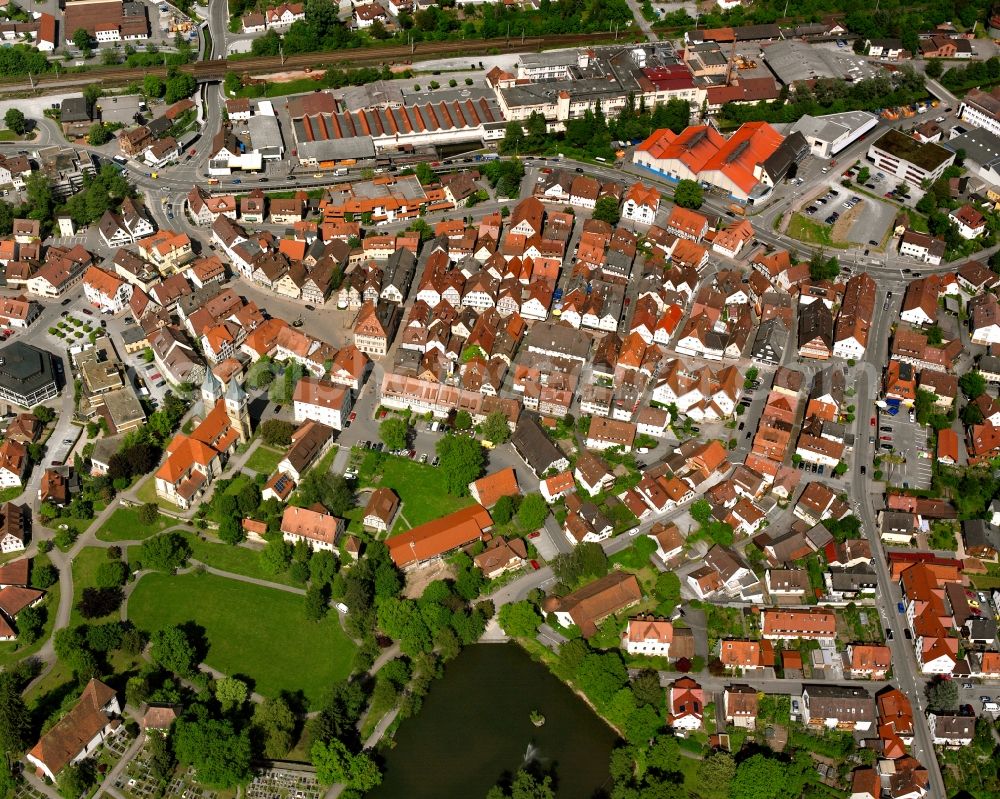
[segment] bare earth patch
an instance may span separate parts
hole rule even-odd
[[[443,561],[439,560],[413,569],[406,572],[406,579],[403,594],[407,599],[416,599],[420,597],[427,586],[433,581],[453,578],[454,574],[451,566]]]

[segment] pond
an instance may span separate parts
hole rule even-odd
[[[586,704],[543,665],[533,661],[524,650],[513,644],[480,644],[466,648],[447,668],[443,679],[434,684],[417,716],[403,721],[396,735],[396,747],[387,753],[383,784],[369,795],[369,799],[481,799],[505,773],[511,774],[533,758],[545,769],[554,767],[559,797],[584,799],[609,788],[608,760],[617,736]],[[545,725],[535,728],[530,719],[531,710],[538,710],[545,718]]]

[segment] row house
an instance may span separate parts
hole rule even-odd
[[[861,360],[866,350],[871,323],[874,317],[877,287],[874,280],[866,273],[862,272],[848,280],[847,286],[837,319],[833,340],[833,356],[846,359]]]
[[[681,238],[697,242],[701,240],[709,230],[708,218],[694,211],[674,205],[665,224],[665,230]]]
[[[733,223],[717,233],[712,244],[712,250],[719,254],[732,259],[736,259],[745,246],[754,239],[754,232],[751,223],[744,219]]]
[[[804,639],[817,640],[823,645],[832,645],[836,639],[836,617],[834,613],[816,608],[804,609],[784,609],[766,608],[761,611],[761,637],[766,640],[792,641]]]
[[[672,359],[666,362],[661,372],[661,376],[652,393],[652,400],[662,405],[676,405],[679,412],[689,416],[697,421],[718,420],[732,415],[742,392],[743,380],[736,367],[730,366],[717,371],[708,366],[692,369],[680,359]]]
[[[137,242],[138,251],[143,258],[153,264],[161,274],[168,275],[178,271],[195,257],[190,237],[186,234],[167,230],[161,230],[151,236]]]
[[[133,286],[116,275],[94,266],[90,266],[84,274],[83,283],[84,294],[88,302],[103,313],[115,314],[119,313],[127,307],[132,296]]]
[[[207,226],[213,224],[220,215],[235,221],[237,217],[237,203],[234,195],[215,195],[211,194],[199,186],[193,186],[186,199],[188,211],[196,224]],[[254,198],[248,205],[249,215],[244,217],[243,222],[260,224],[263,220],[263,197],[259,199]],[[259,213],[254,210],[259,206]]]
[[[896,329],[891,342],[890,355],[893,360],[909,364],[922,371],[929,370],[943,373],[951,371],[962,350],[961,338],[943,342],[940,346],[930,344],[925,334],[900,324]],[[998,328],[998,341],[1000,341],[1000,328]]]
[[[645,185],[640,181],[636,181],[625,194],[621,212],[622,219],[645,225],[652,225],[660,205],[661,193],[654,187]]]
[[[125,198],[119,210],[115,212],[109,210],[105,212],[98,224],[98,229],[102,239],[107,247],[114,249],[133,243],[152,234],[155,230],[154,226],[143,214],[131,198]]]
[[[94,263],[93,255],[81,245],[77,245],[70,249],[52,246],[46,250],[45,263],[24,283],[29,293],[51,298],[58,298],[80,281],[86,269]]]

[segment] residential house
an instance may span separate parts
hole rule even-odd
[[[517,496],[521,493],[518,485],[515,471],[511,466],[483,477],[469,484],[469,491],[473,499],[485,508],[492,508],[501,497],[508,496],[508,497]]]
[[[290,446],[282,460],[278,463],[277,471],[291,477],[296,483],[300,482],[306,471],[318,461],[330,448],[334,441],[334,429],[322,423],[307,419],[292,433]]]
[[[520,538],[513,538],[508,540],[501,536],[491,538],[483,552],[473,558],[473,563],[482,571],[485,578],[491,580],[509,572],[516,571],[524,567],[527,561],[528,555],[524,540]]]
[[[629,608],[640,602],[642,597],[641,589],[634,575],[624,571],[613,571],[607,575],[594,581],[562,597],[550,596],[543,601],[542,610],[547,614],[553,614],[558,622],[565,627],[576,625],[584,636],[590,638],[597,630],[597,625],[606,618]]]
[[[756,728],[759,701],[756,689],[746,685],[730,685],[725,688],[723,697],[725,717],[728,723],[740,728],[751,730]]]
[[[806,609],[782,609],[766,608],[761,611],[761,631],[763,639],[789,641],[800,639],[818,640],[822,643],[832,643],[837,636],[835,613],[814,608]]]
[[[892,665],[892,656],[889,648],[883,645],[849,644],[846,649],[845,660],[852,678],[884,680]]]
[[[324,379],[306,375],[296,383],[293,397],[294,417],[296,422],[311,420],[321,423],[335,430],[342,430],[353,405],[351,388],[336,384]]]
[[[296,507],[290,505],[285,508],[282,516],[280,528],[284,541],[293,544],[303,541],[312,551],[326,551],[335,552],[340,538],[346,529],[344,520],[318,509]]]
[[[84,688],[79,699],[73,707],[43,735],[27,755],[27,760],[36,767],[38,774],[54,782],[64,768],[88,757],[107,739],[119,732],[121,710],[116,693],[113,689],[96,679],[91,679]]]
[[[390,530],[400,503],[399,498],[391,488],[379,487],[372,491],[364,512],[363,525],[368,529],[378,532],[386,533]]]
[[[639,616],[629,618],[622,639],[623,646],[628,654],[656,657],[669,657],[671,644],[673,640],[673,626],[668,619],[643,614]]]
[[[696,681],[689,677],[682,677],[674,682],[670,689],[668,721],[669,726],[673,728],[677,734],[682,735],[701,729],[704,707],[704,691]]]
[[[854,687],[808,684],[803,687],[800,709],[803,721],[806,725],[853,731],[866,731],[872,728],[875,718],[875,703],[865,688]]]
[[[475,504],[443,517],[413,528],[406,532],[392,537],[387,540],[390,555],[398,568],[405,568],[438,558],[457,548],[482,539],[484,533],[489,531],[493,523],[488,511],[480,505]]]

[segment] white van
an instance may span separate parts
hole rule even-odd
[[[983,711],[986,712],[996,713],[1000,712],[1000,704],[993,701],[983,702]]]

